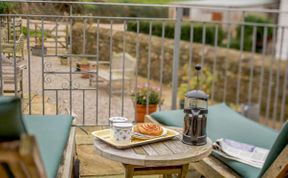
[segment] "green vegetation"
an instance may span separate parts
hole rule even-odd
[[[231,44],[231,48],[238,49],[240,49],[241,39],[241,28],[243,28],[243,33],[244,36],[243,41],[243,50],[246,51],[251,51],[253,46],[253,25],[245,25],[242,27],[241,25],[238,25],[237,29],[236,27],[236,37],[232,39]],[[244,18],[244,22],[247,23],[255,23],[259,25],[263,24],[267,25],[268,24],[272,24],[271,20],[268,19],[260,16],[253,15],[249,15]],[[256,41],[255,45],[256,52],[260,53],[261,52],[263,47],[264,33],[264,28],[263,26],[259,26],[256,30]],[[273,31],[272,27],[267,27],[267,41],[271,40],[272,37]]]
[[[118,17],[153,17],[166,18],[168,15],[168,8],[158,7],[154,7],[132,6],[121,6],[121,8],[118,7],[120,6],[103,5],[99,6],[95,5],[91,5],[83,4],[85,5],[80,5],[74,6],[74,12],[84,14],[92,14],[96,16],[106,16],[111,17],[109,16]],[[115,3],[135,3],[142,4],[140,3],[155,4],[164,4],[170,2],[170,0],[159,0],[155,1],[143,0],[136,1],[138,0],[109,0],[104,2]],[[102,23],[109,22],[106,20],[101,20]],[[88,0],[88,2],[95,2],[92,0]],[[87,3],[87,0],[83,0],[81,1],[86,1]],[[116,22],[117,24],[117,21],[113,21]]]
[[[197,86],[197,75],[195,74],[190,78],[188,75],[188,64],[185,64],[182,71],[183,71],[183,74],[181,79],[181,83],[178,89],[178,96],[180,100],[184,100],[184,97],[186,93],[190,90],[195,90]],[[208,68],[203,68],[202,73],[202,74],[199,78],[200,81],[202,81],[201,90],[202,90],[206,93],[210,93],[210,92],[212,85],[212,81],[217,79],[215,75],[214,77]]]
[[[152,4],[166,4],[172,2],[172,0],[156,0],[150,1],[152,0],[110,0],[107,2],[111,2],[124,3],[137,3]]]
[[[101,16],[128,17],[157,17],[161,18],[162,17],[164,18],[168,16],[168,10],[167,8],[159,7],[143,7],[139,6],[135,7],[129,6],[124,6],[120,8],[119,7],[119,6],[104,5],[100,6],[90,5],[80,5],[78,9],[80,12],[88,14],[92,14],[96,16]],[[173,0],[157,0],[153,1],[147,0],[108,0],[104,2],[113,3],[125,3],[146,4],[166,4],[172,1]],[[80,0],[82,1],[95,2],[94,0]]]
[[[258,53],[262,52],[264,36],[264,28],[265,30],[264,24],[272,24],[271,20],[267,18],[259,16],[253,15],[249,15],[244,18],[244,22],[248,24],[243,26],[239,24],[236,29],[236,33],[235,37],[231,41],[231,48],[239,50],[241,42],[241,32],[243,27],[243,32],[244,37],[243,42],[243,51],[252,51],[253,39],[253,27],[252,23],[258,24],[256,32],[255,51]],[[217,25],[211,24],[206,24],[206,39],[205,44],[214,45],[215,41],[215,33]],[[202,43],[203,37],[202,33],[203,33],[203,23],[193,23],[193,42]],[[190,41],[190,32],[191,24],[187,23],[183,23],[181,29],[181,40]],[[152,27],[152,35],[162,37],[162,22],[153,22]],[[165,25],[165,37],[173,39],[174,37],[174,31],[175,23],[170,23]],[[223,46],[222,42],[223,42],[225,36],[228,36],[224,32],[223,28],[220,26],[218,26],[218,46]],[[140,33],[149,34],[149,28],[150,22],[143,21],[139,24],[140,30],[139,28]],[[137,32],[137,22],[128,22],[128,31]],[[272,27],[267,27],[267,41],[272,40],[273,31]]]
[[[207,25],[205,26],[206,30],[206,39],[205,44],[207,44],[214,45],[215,37],[215,33],[217,25],[214,25],[210,24],[212,25]],[[202,43],[203,24],[201,23],[194,23],[193,26],[193,41],[195,42]],[[190,41],[190,33],[191,25],[187,23],[183,23],[185,24],[182,24],[181,33],[181,40]],[[152,25],[152,35],[158,36],[162,37],[162,23],[158,22],[154,22]],[[165,25],[165,37],[173,39],[174,37],[174,29],[175,25],[174,23],[170,23]],[[149,34],[149,28],[150,22],[140,22],[140,33]],[[221,26],[218,26],[218,45],[221,45],[224,37],[224,32]],[[128,25],[128,31],[131,31],[136,32],[137,30],[137,23],[135,22],[129,22]]]
[[[42,32],[41,30],[37,30],[29,29],[30,35],[29,33],[30,37],[31,38],[35,38],[35,40],[36,46],[40,46],[42,42]],[[49,37],[52,35],[46,31],[45,30],[43,34],[44,38],[44,41]],[[28,34],[27,27],[22,27],[22,33],[27,37]]]
[[[0,2],[0,14],[6,13],[10,13],[8,12],[12,9],[10,8],[13,8],[14,4],[12,3],[4,2]]]
[[[147,95],[149,98],[149,103],[147,104],[158,104],[162,102],[160,96],[160,88],[155,87],[151,86],[149,86],[146,84],[142,85],[138,85],[137,87],[137,91],[133,92],[132,92],[131,96],[135,99],[137,104],[145,105],[147,102]]]
[[[29,29],[30,35],[30,37],[41,38],[42,38],[42,32],[41,30],[37,30]],[[22,32],[26,37],[28,34],[27,27],[23,26],[25,27],[22,27]],[[44,31],[44,38],[50,37],[49,36],[50,34],[46,31]]]
[[[106,2],[124,3],[134,3],[149,4],[166,4],[172,2],[172,0],[152,0],[154,1],[148,0],[107,0]],[[95,0],[82,0],[80,1],[87,2],[95,2]]]

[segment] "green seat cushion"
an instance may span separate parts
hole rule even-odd
[[[26,131],[25,127],[23,123],[21,111],[21,102],[20,98],[16,97],[6,96],[0,96],[0,141],[5,141],[16,140],[20,139],[21,134],[26,133]]]
[[[28,115],[24,117],[24,122],[29,134],[35,135],[40,151],[40,152],[48,178],[54,178],[57,176],[57,172],[62,158],[63,153],[67,143],[69,136],[70,129],[72,122],[73,117],[65,115],[49,116]]]
[[[207,135],[213,142],[220,138],[226,138],[249,144],[255,145],[260,147],[270,149],[272,146],[277,136],[277,132],[267,127],[261,125],[257,123],[246,118],[234,111],[225,104],[217,104],[219,105],[210,106],[209,108],[207,124]],[[166,125],[179,127],[183,127],[183,122],[184,114],[183,110],[175,110],[173,111],[165,111],[152,113],[151,116],[162,124]],[[260,169],[255,168],[251,166],[235,161],[224,158],[214,153],[212,154],[221,160],[236,172],[240,175],[244,177],[255,178],[259,175]]]

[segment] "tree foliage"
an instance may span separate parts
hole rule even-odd
[[[255,49],[259,54],[262,50],[263,46],[263,41],[265,37],[264,32],[266,27],[267,33],[266,37],[268,42],[272,37],[273,31],[273,29],[269,25],[273,23],[267,18],[255,15],[249,15],[244,18],[245,25],[238,25],[236,29],[236,36],[233,40],[232,38],[231,47],[235,49],[240,49],[241,43],[242,43],[243,43],[243,50],[246,51],[252,51],[253,45],[253,38],[254,38],[253,34],[254,28],[256,29],[255,46]],[[242,42],[241,41],[241,37],[242,38]],[[254,26],[255,23],[255,27]]]
[[[13,3],[4,2],[0,2],[0,14],[9,13],[9,12],[14,5],[13,4]]]
[[[224,37],[224,32],[221,26],[218,26],[214,24],[209,24],[197,23],[193,23],[192,28],[193,26],[193,42],[195,42],[202,43],[203,39],[203,35],[204,29],[204,27],[206,32],[205,35],[205,42],[203,43],[213,45],[215,44],[215,36],[216,28],[218,28],[218,36],[217,45],[221,45]],[[191,31],[191,24],[189,23],[183,23],[181,29],[181,40],[190,41]],[[152,35],[158,36],[162,37],[162,32],[163,24],[160,22],[153,22],[152,27]],[[174,23],[170,23],[165,25],[165,37],[173,39],[174,37],[175,25]],[[139,29],[140,33],[149,34],[149,30],[150,22],[142,21],[139,25]],[[137,31],[137,23],[135,22],[129,22],[128,25],[128,31],[138,32]]]

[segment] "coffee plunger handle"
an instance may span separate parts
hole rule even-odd
[[[199,73],[202,67],[200,64],[196,64],[195,67],[195,68],[197,72],[197,90],[199,90]]]

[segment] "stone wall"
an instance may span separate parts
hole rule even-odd
[[[205,45],[204,49],[202,44],[193,43],[192,48],[193,53],[192,64],[193,66],[198,63],[203,59],[205,65],[212,73],[214,61],[216,58],[216,71],[213,75],[217,77],[215,84],[215,101],[222,101],[224,90],[224,79],[226,66],[228,79],[227,88],[227,102],[235,103],[236,99],[237,83],[240,60],[240,56],[242,56],[241,64],[240,91],[240,103],[247,103],[249,81],[251,61],[254,63],[252,98],[252,102],[257,103],[260,89],[260,78],[262,62],[264,61],[264,72],[262,102],[261,108],[263,112],[265,110],[268,90],[269,73],[271,68],[273,73],[271,102],[275,102],[274,101],[276,82],[277,66],[278,64],[276,58],[271,64],[271,56],[263,56],[259,54],[252,54],[231,49],[217,48],[217,50],[212,46]],[[147,68],[149,56],[148,53],[150,44],[151,75],[151,79],[159,80],[161,56],[161,47],[162,39],[158,37],[151,37],[151,41],[148,35],[142,34],[137,35],[136,33],[131,32],[113,31],[112,34],[113,52],[123,52],[123,40],[125,36],[125,51],[136,58],[136,42],[139,41],[139,48],[138,73],[142,76],[147,76]],[[164,50],[163,81],[168,84],[171,83],[172,73],[172,61],[173,57],[174,41],[170,39],[164,39]],[[187,74],[187,66],[189,59],[189,50],[190,46],[189,42],[181,41],[180,46],[179,71],[178,75],[180,84]],[[100,60],[109,60],[110,30],[101,28],[99,31],[99,39]],[[73,27],[73,53],[77,54],[82,53],[83,34],[82,30],[83,28],[81,23],[75,23]],[[87,45],[86,53],[92,54],[96,54],[96,27],[92,25],[87,28],[86,36],[87,38]],[[284,72],[285,63],[280,60],[280,72],[279,93],[277,111],[277,115],[280,115],[280,106],[283,90]],[[271,103],[271,112],[272,113],[273,104]],[[287,101],[286,103],[286,111],[288,108]]]

